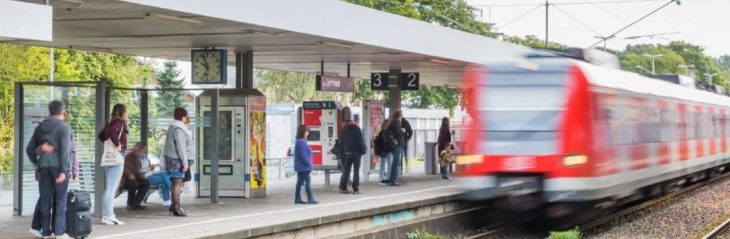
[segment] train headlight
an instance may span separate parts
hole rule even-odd
[[[589,158],[585,155],[568,155],[563,158],[563,165],[567,166],[569,167],[582,165],[587,163],[588,159]]]
[[[480,155],[467,155],[463,156],[458,156],[456,159],[456,163],[459,165],[463,165],[480,163],[483,162],[483,157]]]

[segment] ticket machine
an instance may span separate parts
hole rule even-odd
[[[210,149],[217,147],[218,151],[217,156],[219,164],[218,195],[225,197],[266,197],[265,132],[265,118],[266,100],[262,93],[254,89],[220,89],[218,104],[218,119],[219,137],[217,145],[211,145],[211,131],[213,123],[211,119],[212,97],[217,90],[207,90],[197,98],[198,115],[201,116],[202,124],[198,129],[196,141],[198,147],[197,168],[197,175],[199,179],[197,191],[197,197],[210,197],[211,160]]]
[[[312,150],[312,158],[314,168],[338,167],[338,162],[334,154],[329,151],[334,147],[342,128],[342,125],[345,119],[343,115],[343,108],[339,103],[332,101],[308,101],[303,103],[300,122],[309,128],[309,135],[307,139],[309,145]]]

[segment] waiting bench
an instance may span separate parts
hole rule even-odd
[[[94,162],[87,161],[85,162],[79,162],[79,183],[81,191],[91,192],[95,192],[95,179],[94,166]],[[151,185],[143,201],[146,203],[150,195],[160,189],[158,185]],[[127,191],[119,191],[115,194],[115,198],[126,192]]]

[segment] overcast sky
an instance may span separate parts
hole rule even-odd
[[[682,40],[705,47],[707,53],[713,56],[730,54],[730,0],[683,0],[681,5],[672,4],[619,34],[617,39],[608,41],[607,47],[615,49],[624,49],[627,44],[656,43],[667,43],[671,40]],[[556,41],[570,46],[587,47],[598,41],[594,36],[601,35],[607,36],[668,2],[668,0],[654,1],[638,0],[550,0],[556,5],[549,8],[549,37],[551,41]],[[545,7],[541,7],[508,25],[508,23],[541,4],[545,4],[545,0],[466,0],[471,5],[483,9],[482,21],[496,23],[497,31],[510,35],[536,35],[543,39],[545,35]],[[649,38],[626,40],[625,37],[673,32],[680,33],[662,36],[669,39]],[[527,6],[499,6],[504,4],[512,5],[527,4]],[[568,4],[570,3],[587,3],[585,4]],[[578,19],[582,24],[573,19]]]

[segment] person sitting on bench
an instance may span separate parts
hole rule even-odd
[[[161,170],[159,166],[159,160],[152,158],[148,158],[145,151],[144,157],[139,157],[141,168],[140,172],[144,173],[150,186],[158,186],[158,188],[162,194],[163,201],[162,205],[170,207],[171,203],[171,199],[170,192],[171,182],[170,178],[167,173]]]
[[[123,174],[119,189],[126,189],[128,194],[127,203],[127,210],[141,210],[147,208],[141,204],[145,197],[149,188],[149,185],[145,176],[145,174],[140,172],[141,168],[140,158],[145,156],[146,144],[142,142],[138,142],[134,147],[131,153],[127,154],[125,158]]]

